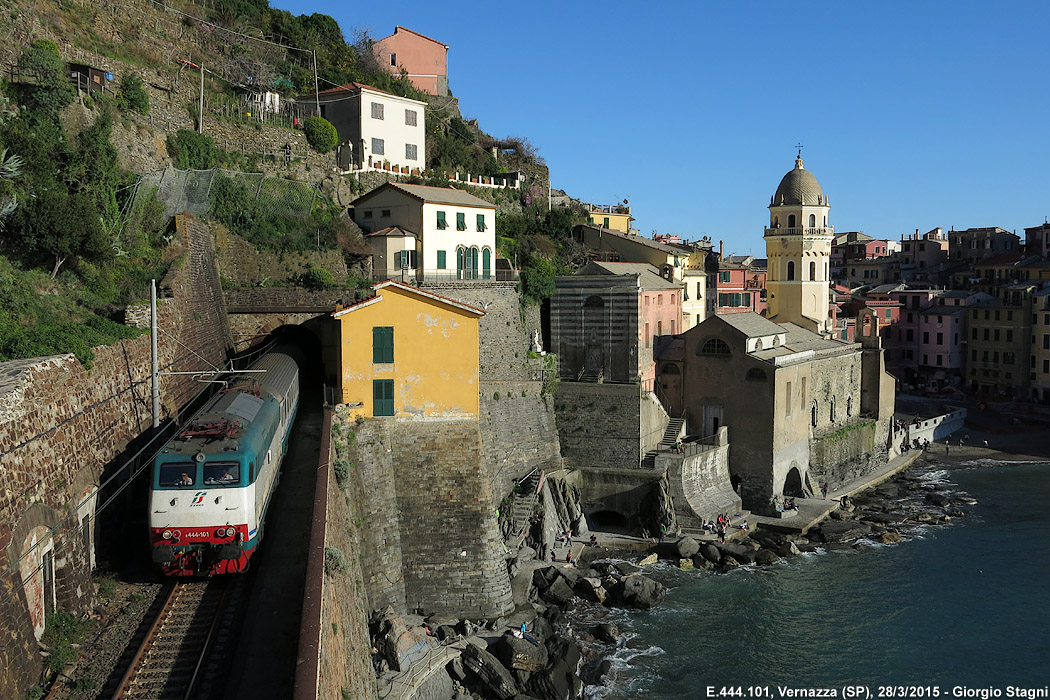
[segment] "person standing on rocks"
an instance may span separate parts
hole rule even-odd
[[[826,481],[822,481],[821,486],[822,498],[826,500],[827,498],[828,489],[828,485]]]

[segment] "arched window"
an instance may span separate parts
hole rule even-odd
[[[848,396],[846,402],[846,417],[849,418],[852,414],[852,396]]]
[[[813,402],[811,409],[811,423],[812,427],[817,427],[817,421],[818,415],[816,402]]]
[[[779,228],[780,224],[779,223],[779,217],[775,216],[773,222],[773,228]]]
[[[816,218],[814,214],[810,214],[809,217],[809,227],[812,227],[811,228],[816,226]]]
[[[759,351],[763,349],[763,344],[761,339],[756,339],[755,346],[755,351]]]
[[[456,249],[457,279],[464,279],[464,271],[466,268],[466,256],[464,247],[461,246]]]
[[[597,295],[591,295],[586,299],[584,303],[584,307],[597,308],[601,308],[604,306],[604,302],[601,296]]]
[[[795,228],[796,224],[796,218],[794,214],[790,214],[788,217],[788,228]]]
[[[489,279],[491,276],[491,249],[485,247],[482,252],[482,275],[484,279]]]
[[[769,381],[765,372],[759,368],[751,368],[747,373],[745,379],[748,381],[755,381],[764,382]]]
[[[703,344],[698,354],[707,355],[730,355],[731,351],[727,343],[723,340],[719,338],[711,338]]]
[[[470,270],[470,279],[477,279],[478,275],[479,251],[478,247],[474,246],[469,250],[470,264],[469,268]]]
[[[795,265],[794,261],[789,261],[787,265],[787,272],[786,279],[789,281],[793,281],[795,278]]]
[[[809,279],[812,281],[816,280],[816,263],[811,260],[809,267]]]
[[[829,418],[832,423],[836,420],[836,408],[835,399],[833,395],[830,400],[829,409]]]

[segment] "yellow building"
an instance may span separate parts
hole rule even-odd
[[[631,215],[630,207],[623,205],[589,205],[588,222],[606,229],[614,229],[626,234],[632,234],[631,222],[635,220]]]
[[[342,402],[351,407],[350,417],[393,417],[399,419],[440,418],[477,419],[479,411],[479,320],[485,311],[430,292],[396,282],[386,281],[374,286],[375,297],[332,313],[339,326]]]

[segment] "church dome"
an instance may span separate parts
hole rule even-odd
[[[777,189],[771,201],[771,206],[818,205],[827,206],[827,200],[815,176],[803,167],[801,156],[797,156],[795,163],[795,167],[784,176]]]

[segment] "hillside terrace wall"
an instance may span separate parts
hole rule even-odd
[[[77,613],[88,613],[95,599],[89,571],[92,553],[85,549],[81,528],[84,516],[92,515],[90,504],[79,512],[76,506],[108,477],[107,469],[132,440],[151,427],[150,334],[98,349],[90,371],[69,354],[0,364],[0,589],[0,697],[20,697],[38,680],[42,663],[34,633],[34,614],[39,621],[43,611],[31,613],[19,566],[27,537],[33,533],[54,540],[57,609]],[[180,216],[176,226],[186,254],[161,285],[164,298],[159,304],[161,370],[195,370],[224,366],[230,341],[208,230],[194,221]],[[203,386],[186,375],[164,377],[161,384],[163,409],[168,416],[200,392]],[[133,533],[116,533],[105,530],[114,517],[96,522],[90,517],[95,542],[131,537]]]

